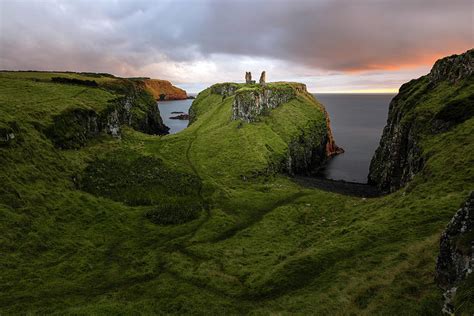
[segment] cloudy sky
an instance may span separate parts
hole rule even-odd
[[[0,0],[0,69],[19,70],[58,70],[107,72],[120,76],[144,76],[167,79],[191,92],[196,92],[215,82],[243,80],[245,71],[251,71],[257,79],[262,70],[267,70],[267,81],[290,80],[304,82],[312,92],[379,92],[396,91],[401,83],[427,73],[436,58],[455,53],[460,53],[474,46],[474,1],[468,0],[176,0]]]

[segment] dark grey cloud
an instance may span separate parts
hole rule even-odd
[[[267,56],[294,61],[314,67],[339,70],[364,69],[377,69],[398,64],[416,62],[432,56],[469,48],[474,42],[474,26],[473,22],[474,2],[462,0],[447,1],[441,0],[423,0],[399,1],[367,0],[363,1],[343,0],[326,1],[250,1],[226,2],[220,6],[216,0],[211,13],[200,28],[191,30],[190,38],[195,38],[202,52],[209,53],[217,52]]]
[[[469,49],[474,44],[474,3],[470,0],[367,0],[363,1],[345,0],[284,0],[205,0],[127,1],[83,0],[65,1],[1,0],[0,5],[0,69],[61,69],[106,71],[124,75],[131,74],[150,64],[167,62],[189,62],[212,59],[217,54],[229,55],[229,63],[233,62],[231,56],[244,56],[274,59],[313,69],[340,71],[388,69],[431,62],[434,57]]]

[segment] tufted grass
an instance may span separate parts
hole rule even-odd
[[[121,140],[102,135],[80,150],[57,150],[39,127],[49,126],[52,116],[67,107],[101,107],[116,94],[102,89],[42,82],[53,75],[46,73],[0,73],[0,123],[15,122],[20,126],[21,141],[0,151],[0,314],[72,314],[76,315],[155,314],[219,314],[420,315],[438,315],[442,301],[441,292],[433,282],[439,235],[474,184],[474,119],[467,120],[444,133],[423,135],[422,150],[429,158],[425,167],[407,187],[385,197],[364,199],[300,187],[285,176],[273,173],[269,165],[277,163],[285,153],[287,142],[312,120],[325,125],[320,105],[303,95],[272,111],[259,122],[248,124],[230,120],[232,99],[210,94],[209,90],[204,90],[194,102],[197,119],[190,127],[175,135],[149,136],[125,127]],[[445,97],[454,91],[461,97],[472,91],[470,86],[443,87],[424,96],[422,107],[436,114],[442,107]],[[465,304],[465,314],[472,313],[472,306]]]

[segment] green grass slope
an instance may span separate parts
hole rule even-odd
[[[51,75],[40,73],[11,73],[0,76],[0,125],[18,124],[21,139],[0,151],[0,315],[25,313],[90,315],[143,314],[295,314],[344,315],[357,314],[402,315],[439,314],[442,302],[441,292],[434,283],[434,269],[440,233],[473,185],[474,118],[464,121],[444,132],[422,138],[421,147],[428,158],[424,168],[407,187],[385,197],[362,199],[301,187],[277,171],[290,141],[313,125],[325,129],[324,113],[318,102],[301,93],[289,102],[271,111],[252,124],[231,120],[232,97],[224,98],[208,89],[200,93],[192,106],[197,118],[190,127],[175,135],[151,136],[125,127],[120,140],[105,135],[94,139],[78,150],[58,150],[37,126],[49,126],[52,116],[67,105],[101,107],[112,95],[107,90],[37,81]],[[460,99],[474,90],[472,82],[462,82],[426,92],[422,102],[414,106],[427,115],[437,114],[445,102],[441,96],[456,92]]]

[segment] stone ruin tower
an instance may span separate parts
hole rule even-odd
[[[245,76],[245,80],[246,84],[254,84],[257,82],[254,80],[252,80],[252,77],[251,72],[246,72]],[[262,85],[266,85],[266,73],[264,70],[261,74],[259,82]]]
[[[260,85],[266,85],[266,73],[264,70],[261,74],[259,81]]]
[[[255,84],[255,80],[252,80],[252,77],[251,72],[246,72],[245,78],[246,82],[246,84]]]

